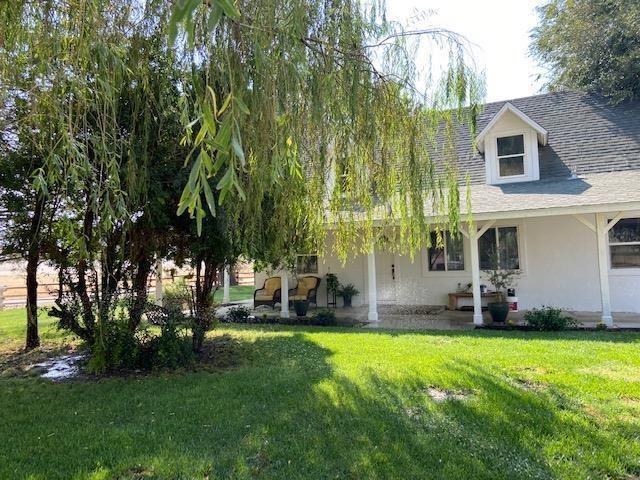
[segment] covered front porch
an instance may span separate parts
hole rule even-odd
[[[301,275],[314,275],[322,279],[318,293],[318,306],[323,307],[331,303],[326,291],[326,274],[336,274],[341,284],[352,284],[361,292],[354,300],[354,308],[336,308],[336,316],[351,317],[371,327],[410,328],[470,328],[490,325],[490,316],[485,310],[487,298],[481,294],[481,288],[492,289],[485,274],[487,245],[494,245],[503,254],[508,265],[520,272],[515,286],[520,312],[510,312],[509,320],[521,324],[524,311],[548,305],[563,309],[588,328],[601,323],[610,328],[640,328],[640,202],[630,202],[623,204],[592,205],[540,208],[499,212],[475,213],[473,225],[463,224],[459,238],[440,249],[424,249],[413,257],[370,247],[368,253],[352,255],[345,264],[331,254],[316,259],[317,269],[311,272],[275,272],[270,275],[281,275],[284,306],[287,289],[296,285]],[[461,288],[468,291],[465,311],[446,310],[449,294],[458,292]],[[294,315],[278,305],[278,315],[285,317]],[[267,275],[263,272],[256,277],[259,287]],[[331,244],[325,250],[331,253]],[[337,307],[343,306],[339,298]]]

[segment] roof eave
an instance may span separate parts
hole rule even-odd
[[[508,111],[512,113],[534,130],[536,131],[539,145],[543,146],[547,144],[548,136],[548,131],[512,104],[510,102],[506,102],[503,106],[492,118],[482,131],[476,136],[476,144],[479,152],[484,152],[484,140],[486,136],[491,130],[502,116]]]

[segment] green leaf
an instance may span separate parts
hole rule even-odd
[[[215,3],[221,8],[225,15],[233,19],[239,18],[240,14],[239,10],[237,8],[231,0],[216,0]]]
[[[236,97],[238,96],[234,97],[234,100],[239,109],[244,113],[248,115],[250,114],[250,112],[248,108],[244,102],[238,97]]]
[[[190,184],[191,191],[195,192],[197,191],[196,184],[202,162],[202,149],[193,165],[190,174],[188,182],[189,186]]]
[[[215,201],[213,193],[209,185],[208,181],[203,181],[202,184],[205,195],[206,200],[210,211],[213,216],[217,216],[216,215]]]
[[[232,94],[230,92],[225,99],[222,106],[218,112],[217,115],[219,117],[222,115],[230,103],[230,102],[232,98]]]
[[[238,158],[240,160],[243,167],[245,166],[245,156],[241,145],[236,136],[233,136],[231,140],[231,144],[233,148],[234,152]]]
[[[232,177],[233,173],[233,166],[228,166],[227,170],[223,176],[218,183],[216,187],[218,190],[222,190],[227,189],[231,186],[233,179]]]
[[[207,23],[207,25],[209,32],[213,31],[219,23],[221,19],[223,14],[223,10],[217,2],[215,2],[211,7]]]
[[[201,122],[201,127],[196,137],[194,143],[196,146],[201,144],[205,137],[208,131],[208,126],[206,121]]]

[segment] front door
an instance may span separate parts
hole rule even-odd
[[[396,290],[395,255],[391,253],[381,252],[376,252],[376,275],[377,297],[377,303],[382,304],[396,303]]]

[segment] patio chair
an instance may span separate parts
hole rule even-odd
[[[292,302],[298,300],[307,300],[309,304],[313,303],[317,308],[317,290],[320,284],[321,278],[313,276],[307,276],[305,277],[299,278],[296,288],[289,290],[289,301]]]
[[[265,280],[262,288],[254,291],[254,308],[263,305],[268,305],[275,309],[275,304],[281,302],[281,277],[270,277]]]

